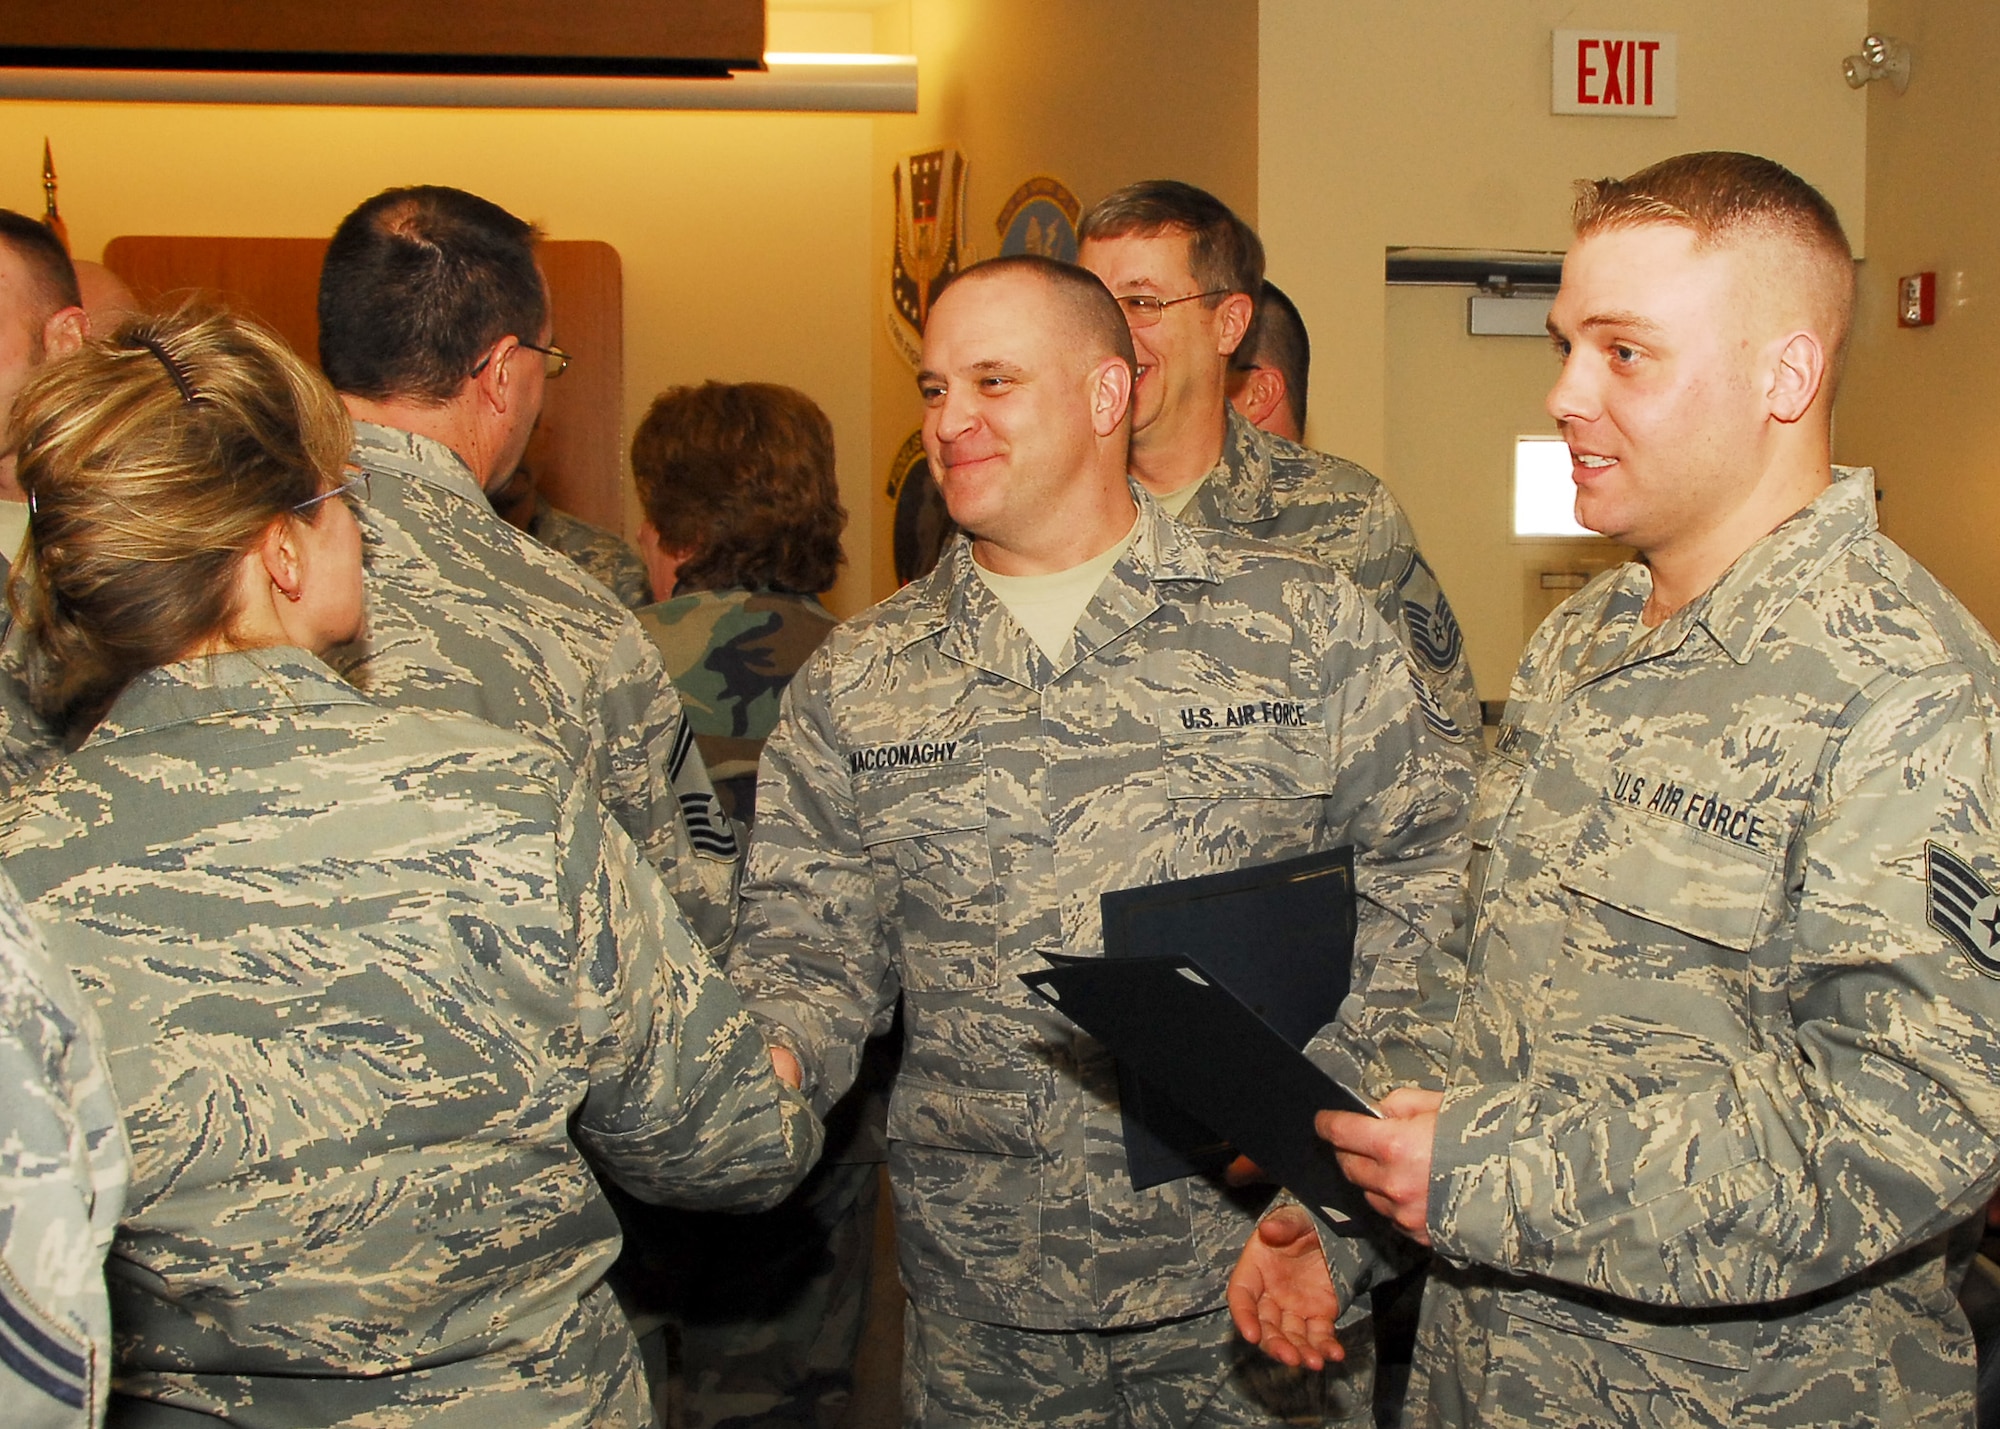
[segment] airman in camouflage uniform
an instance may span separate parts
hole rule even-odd
[[[0,875],[0,1101],[0,1397],[10,1429],[88,1429],[104,1422],[111,1365],[111,1327],[103,1270],[125,1197],[130,1162],[93,1015],[66,968],[49,955],[4,873]]]
[[[812,594],[830,588],[838,570],[845,513],[839,502],[832,423],[807,393],[774,384],[707,382],[659,393],[633,436],[630,465],[645,517],[637,540],[656,588],[674,593],[639,616],[662,652],[725,805],[748,831],[754,818],[757,757],[778,716],[781,692],[836,621]],[[840,1420],[851,1399],[871,1279],[885,1142],[886,1088],[894,1073],[894,1051],[886,1035],[870,1044],[857,1086],[827,1113],[822,1162],[786,1202],[761,1215],[639,1211],[619,1203],[627,1244],[611,1279],[634,1322],[665,1429],[822,1429]]]
[[[1017,980],[1054,954],[1102,955],[1101,893],[1352,844],[1362,902],[1355,989],[1387,1008],[1412,996],[1415,953],[1449,926],[1456,904],[1469,767],[1421,719],[1396,639],[1344,576],[1262,544],[1180,526],[1122,477],[1129,338],[1095,280],[1045,260],[1009,259],[967,270],[935,308],[925,344],[926,442],[946,496],[971,532],[1068,531],[1085,485],[1135,524],[1058,660],[1034,644],[974,567],[974,545],[956,541],[934,573],[835,630],[795,680],[764,756],[759,819],[731,976],[803,1066],[816,1107],[831,1105],[853,1079],[861,1046],[903,992],[906,1045],[888,1122],[903,1280],[912,1302],[905,1412],[926,1423],[1104,1423],[1113,1386],[1090,1366],[1113,1341],[1119,1364],[1151,1364],[1142,1393],[1168,1395],[1157,1423],[1269,1423],[1275,1408],[1247,1388],[1220,1308],[1226,1261],[1255,1203],[1202,1176],[1134,1192],[1127,1170],[1111,1058]],[[1092,370],[1102,384],[1088,471],[1037,470],[1018,455],[1076,442],[1037,428],[1088,356],[1054,296],[1074,294],[1109,351]],[[1059,1381],[1020,1372],[1008,1351],[978,1348],[993,1339],[1042,1344],[1079,1377]],[[971,450],[1016,453],[968,472]]]
[[[1429,1237],[1449,1269],[1435,1270],[1410,1398],[1443,1423],[1545,1425],[1610,1395],[1675,1401],[1692,1424],[1962,1424],[1969,1421],[1974,1346],[1952,1296],[1975,1252],[2000,1149],[2000,962],[1990,912],[2000,868],[1999,650],[1949,593],[1875,530],[1872,471],[1860,470],[1751,551],[1706,595],[1653,630],[1640,621],[1651,583],[1638,564],[1606,574],[1547,621],[1528,650],[1477,806],[1474,927],[1433,1159]]]
[[[769,1205],[798,1181],[819,1149],[819,1131],[800,1098],[771,1077],[766,1044],[595,793],[544,746],[459,717],[379,709],[302,651],[275,649],[197,658],[139,678],[82,746],[14,807],[0,846],[43,934],[95,1003],[135,1148],[135,1184],[111,1262],[121,1410],[152,1423],[136,1400],[262,1425],[648,1425],[633,1339],[603,1279],[619,1241],[593,1168],[641,1196],[693,1206]]]
[[[861,1088],[826,1112],[825,1156],[796,1194],[763,1216],[657,1213],[622,1205],[626,1254],[613,1274],[646,1354],[664,1361],[649,1373],[666,1429],[732,1429],[736,1426],[823,1425],[848,1403],[867,1300],[884,1145],[885,1087],[894,1070],[894,1056],[872,1049]],[[815,596],[732,588],[684,593],[636,612],[641,624],[661,650],[724,808],[747,829],[753,820],[759,755],[778,717],[782,690],[837,622]]]
[[[4,431],[15,399],[40,365],[78,350],[90,328],[76,271],[61,237],[41,221],[7,208],[0,208],[0,500],[8,508],[3,522],[12,539],[0,541],[0,560],[11,562],[20,548],[20,536],[26,520],[26,498],[15,477],[14,440]]]
[[[1230,356],[1227,390],[1229,405],[1256,427],[1301,444],[1307,424],[1311,353],[1309,334],[1294,301],[1267,277],[1261,285],[1250,330]]]
[[[890,1159],[906,1288],[913,1297],[960,1318],[1047,1329],[1131,1327],[1214,1311],[1248,1207],[1203,1177],[1134,1193],[1126,1174],[1113,1068],[1104,1052],[1016,981],[1051,953],[1101,954],[1100,893],[1355,843],[1363,911],[1356,987],[1384,1005],[1409,998],[1412,949],[1447,925],[1458,887],[1454,834],[1469,778],[1424,735],[1393,638],[1350,586],[1302,559],[1178,526],[1145,500],[1139,536],[1083,619],[1078,661],[1059,670],[1026,646],[957,543],[935,573],[835,633],[794,684],[790,713],[766,747],[762,808],[733,975],[811,1070],[818,1107],[845,1090],[862,1040],[904,990],[907,1045],[889,1116]]]
[[[44,361],[74,353],[86,338],[88,325],[76,272],[59,238],[40,221],[0,207],[0,512],[8,536],[0,539],[0,580],[14,566],[27,516],[26,498],[16,482],[14,438],[3,430],[17,396]],[[57,741],[29,707],[17,657],[0,646],[0,798],[29,782],[52,757]],[[12,623],[8,612],[0,609],[0,632]]]
[[[635,551],[620,537],[553,506],[538,492],[533,514],[524,530],[543,545],[567,557],[611,592],[624,606],[635,611],[654,602],[646,568]]]
[[[1956,1300],[2000,1167],[2000,897],[2000,651],[1958,602],[1875,528],[1873,473],[1829,467],[1831,372],[1851,313],[1853,266],[1832,208],[1793,174],[1751,155],[1681,155],[1625,180],[1586,185],[1551,327],[1566,364],[1549,402],[1577,462],[1578,518],[1646,556],[1595,580],[1546,621],[1526,651],[1474,812],[1469,924],[1428,967],[1422,1015],[1380,1027],[1369,1090],[1384,1097],[1385,1122],[1322,1114],[1320,1128],[1384,1214],[1436,1252],[1409,1398],[1411,1421],[1431,1425],[1967,1425],[1973,1416],[1974,1344]],[[1283,1210],[1246,1249],[1231,1289],[1240,1327],[1298,1353],[1329,1302],[1302,1269],[1302,1213]],[[1354,1241],[1328,1247],[1341,1297],[1369,1273]]]
[[[378,193],[343,219],[327,248],[318,297],[320,363],[355,422],[353,463],[373,479],[362,517],[368,612],[363,634],[327,661],[381,703],[473,715],[549,743],[598,787],[607,806],[657,869],[704,942],[720,948],[731,933],[739,851],[657,654],[627,610],[570,562],[511,526],[493,509],[486,492],[519,468],[547,387],[569,361],[553,344],[547,285],[535,257],[536,230],[496,205],[455,188],[421,186]]]
[[[1475,738],[1481,724],[1479,705],[1459,625],[1402,509],[1380,481],[1361,467],[1259,429],[1228,404],[1230,364],[1241,343],[1252,339],[1253,314],[1263,289],[1264,252],[1255,232],[1211,194],[1178,181],[1145,181],[1106,195],[1081,220],[1079,260],[1118,296],[1132,326],[1142,372],[1134,398],[1133,474],[1185,524],[1231,531],[1297,549],[1351,577],[1402,641],[1427,715],[1445,738]]]
[[[817,597],[773,591],[725,590],[684,593],[637,611],[640,623],[662,653],[694,734],[704,765],[728,814],[747,827],[754,819],[757,767],[763,744],[777,722],[780,696],[796,671],[837,622]]]
[[[733,920],[736,839],[693,746],[693,735],[656,649],[632,616],[576,569],[494,515],[466,465],[444,445],[413,433],[357,421],[354,460],[372,478],[361,516],[368,583],[367,627],[359,640],[332,653],[328,661],[379,703],[470,714],[543,739],[598,782],[607,806],[658,870],[706,944],[724,946]]]

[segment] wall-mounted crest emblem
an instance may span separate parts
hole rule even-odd
[[[1078,200],[1058,179],[1041,175],[1023,182],[1007,200],[995,225],[1001,237],[1001,256],[1034,254],[1073,264],[1079,252],[1076,225],[1081,212]]]
[[[895,212],[889,331],[892,342],[913,370],[920,362],[922,332],[932,303],[959,269],[974,260],[965,236],[964,214],[967,167],[964,157],[954,149],[939,149],[909,156],[898,163],[894,174]]]
[[[931,474],[920,431],[910,433],[893,458],[887,489],[894,508],[893,531],[893,559],[898,585],[909,583],[931,572],[957,529]]]

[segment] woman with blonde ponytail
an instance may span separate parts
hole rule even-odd
[[[353,636],[362,616],[359,529],[345,502],[326,499],[342,486],[350,432],[346,415],[333,391],[265,329],[218,313],[188,313],[174,319],[144,319],[75,355],[22,395],[16,409],[17,472],[32,505],[26,558],[10,580],[10,601],[29,638],[29,695],[43,717],[70,731],[89,726],[132,677],[200,650],[288,645],[317,651]]]
[[[133,1150],[133,1181],[107,1269],[116,1339],[111,1425],[409,1423],[486,1428],[650,1423],[630,1332],[603,1280],[619,1241],[596,1174],[646,1199],[700,1207],[769,1205],[811,1165],[820,1131],[657,880],[587,787],[544,748],[474,720],[377,708],[317,658],[355,633],[364,611],[346,415],[330,388],[267,331],[218,311],[139,321],[41,372],[19,397],[11,427],[32,512],[27,546],[7,591],[26,643],[29,696],[73,749],[0,818],[0,854],[37,928],[93,1005]]]

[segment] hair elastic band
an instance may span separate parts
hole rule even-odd
[[[127,342],[142,347],[153,354],[165,369],[179,391],[185,403],[189,405],[195,405],[200,399],[188,375],[180,364],[157,338],[147,334],[135,333],[127,335]]]

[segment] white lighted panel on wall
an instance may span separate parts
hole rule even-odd
[[[1559,437],[1521,436],[1516,439],[1514,471],[1514,513],[1513,534],[1518,538],[1591,537],[1597,534],[1577,522],[1574,515],[1575,495],[1571,455],[1567,444]]]
[[[1674,33],[1576,30],[1560,30],[1553,32],[1552,105],[1553,113],[1613,117],[1673,117],[1677,112],[1677,47]]]

